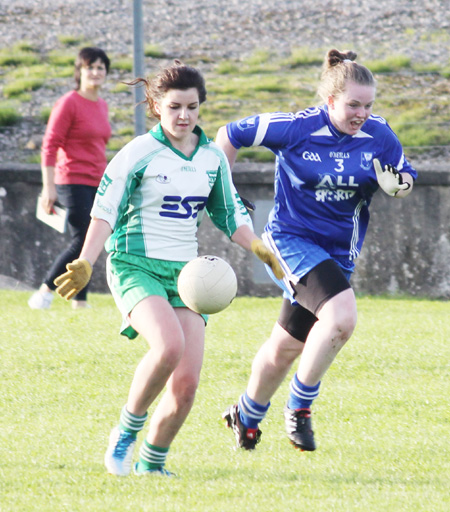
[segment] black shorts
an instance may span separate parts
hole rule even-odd
[[[316,315],[324,303],[341,292],[351,287],[347,279],[338,264],[334,260],[330,259],[322,262],[301,278],[299,283],[294,286],[295,292],[294,297],[298,303],[293,305],[288,299],[284,299],[278,321],[279,325],[285,329],[290,335],[302,342],[305,342],[310,331],[317,319]]]

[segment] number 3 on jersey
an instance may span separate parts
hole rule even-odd
[[[335,161],[337,165],[338,166],[333,169],[337,172],[343,172],[344,170],[344,166],[343,164],[344,160],[339,158],[336,158]]]

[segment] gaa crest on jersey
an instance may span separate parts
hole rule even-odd
[[[161,184],[168,184],[172,181],[171,180],[167,175],[162,174],[158,174],[156,177],[156,182],[160,183]]]
[[[362,152],[361,155],[361,168],[367,171],[371,169],[372,164],[373,154],[372,152]]]
[[[302,158],[305,160],[307,160],[315,162],[322,162],[320,157],[318,153],[316,152],[308,151],[304,151],[302,154]]]

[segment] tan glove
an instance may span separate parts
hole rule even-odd
[[[389,164],[382,169],[381,165],[378,159],[374,158],[373,161],[374,167],[376,174],[377,180],[380,187],[384,192],[390,196],[394,196],[401,190],[406,190],[410,188],[410,184],[406,182],[403,182],[402,176],[395,167]]]
[[[62,298],[69,300],[82,290],[88,283],[92,274],[92,265],[85,259],[77,259],[67,265],[66,267],[68,271],[55,279],[53,283],[57,286],[56,291]]]
[[[274,274],[278,279],[283,279],[285,275],[278,261],[275,256],[265,245],[261,239],[257,238],[252,241],[251,245],[251,249],[254,254],[262,261],[270,267]]]

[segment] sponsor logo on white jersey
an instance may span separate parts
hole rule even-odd
[[[305,160],[313,161],[316,162],[321,162],[321,160],[319,154],[314,152],[304,151],[302,154],[302,158]]]

